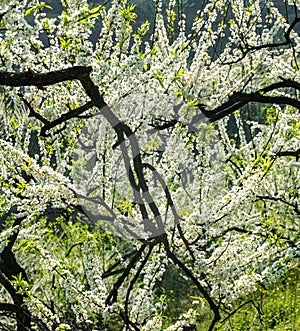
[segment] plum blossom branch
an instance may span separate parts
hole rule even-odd
[[[267,196],[257,195],[257,198],[261,200],[279,201],[280,202],[292,208],[293,208],[294,212],[298,215],[300,215],[300,209],[298,208],[298,204],[296,201],[295,204],[294,204],[280,197]]]
[[[241,56],[237,59],[233,61],[230,61],[223,63],[228,65],[237,63],[245,58],[249,53],[254,52],[258,50],[265,49],[269,49],[292,45],[293,49],[293,53],[295,51],[293,46],[292,43],[291,34],[294,29],[295,29],[296,25],[300,22],[300,18],[296,16],[289,26],[287,30],[285,31],[283,36],[285,40],[280,42],[274,43],[269,43],[253,46],[249,45],[245,39],[243,37],[242,42],[243,42],[245,46],[244,47],[240,46]]]
[[[300,85],[298,82],[288,79],[281,78],[282,81],[277,83],[271,84],[263,88],[258,90],[257,92],[249,93],[236,92],[229,96],[227,101],[221,105],[212,110],[206,110],[201,107],[201,111],[208,117],[211,122],[214,122],[223,118],[231,114],[235,111],[241,108],[250,102],[254,102],[266,104],[276,104],[281,105],[283,104],[292,106],[300,110],[300,101],[294,98],[285,96],[274,96],[266,95],[266,93],[283,88],[293,88],[300,91]]]

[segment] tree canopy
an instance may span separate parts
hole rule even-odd
[[[236,312],[245,305],[252,305],[261,314],[258,304],[249,298],[253,292],[284,279],[287,271],[299,267],[299,236],[300,102],[299,53],[300,49],[298,1],[243,0],[202,0],[193,18],[186,19],[184,1],[153,1],[154,19],[139,21],[134,5],[124,0],[112,0],[102,4],[80,0],[63,0],[59,12],[52,13],[51,1],[10,0],[3,3],[0,15],[0,82],[1,88],[0,171],[0,299],[1,329],[6,330],[189,330],[202,320],[204,311],[209,312],[208,330],[226,327]]]

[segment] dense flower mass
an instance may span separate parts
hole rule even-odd
[[[287,270],[297,267],[299,259],[300,100],[299,53],[300,47],[298,2],[271,1],[203,0],[192,20],[185,19],[183,1],[153,1],[155,20],[138,23],[134,5],[124,0],[111,0],[105,5],[94,5],[86,0],[65,0],[54,10],[55,1],[10,0],[3,3],[0,15],[0,195],[0,305],[2,330],[182,330],[200,320],[203,311],[211,310],[209,330],[213,330],[222,319],[225,324],[250,294],[283,278]],[[174,307],[174,291],[180,294],[179,283],[194,295],[183,297],[176,318],[169,313]]]

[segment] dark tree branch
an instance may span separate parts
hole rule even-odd
[[[285,40],[281,42],[277,43],[269,43],[261,45],[255,46],[248,46],[245,51],[246,55],[249,52],[266,48],[275,48],[289,45],[292,41],[290,36],[296,25],[300,22],[300,18],[296,17],[290,25],[289,27],[284,34],[284,36]]]
[[[25,98],[21,93],[18,93],[19,96],[27,107],[28,107],[29,111],[29,117],[33,117],[41,121],[44,125],[48,125],[49,123],[49,121],[42,116],[37,112],[36,112],[32,106]]]
[[[299,83],[289,79],[285,79],[281,78],[282,81],[270,85],[255,92],[251,93],[246,93],[236,92],[229,96],[228,100],[221,105],[210,111],[202,109],[204,108],[202,106],[200,110],[209,118],[210,122],[214,122],[227,116],[231,114],[245,105],[251,102],[263,103],[268,104],[276,104],[281,105],[283,104],[292,106],[300,110],[300,101],[291,97],[281,96],[272,96],[266,95],[266,93],[283,88],[292,88],[300,90],[300,85]]]
[[[16,313],[20,312],[20,307],[17,306],[17,305],[10,303],[0,303],[0,311],[5,311],[9,312]]]
[[[255,305],[253,300],[252,299],[243,303],[238,307],[229,313],[221,322],[222,325],[229,319],[238,311],[243,307],[248,304],[253,304],[256,309],[258,309],[259,314],[263,314],[262,313],[259,308]]]
[[[201,284],[198,280],[193,274],[191,270],[181,261],[177,258],[177,257],[170,249],[170,248],[169,244],[165,236],[165,238],[164,243],[166,252],[169,259],[183,271],[186,275],[195,285],[208,303],[210,307],[214,314],[214,317],[212,321],[208,331],[212,331],[213,330],[215,325],[220,319],[220,313],[219,308],[206,290]]]
[[[122,272],[125,268],[114,270],[114,269],[122,264],[121,260],[119,260],[111,266],[110,265],[109,269],[102,274],[101,277],[103,279],[110,277],[112,275]],[[124,260],[128,258],[137,253],[137,250],[135,250],[127,254],[126,254],[121,258]]]
[[[92,71],[92,67],[80,66],[72,67],[56,71],[45,73],[36,73],[32,71],[22,72],[21,73],[13,72],[0,71],[0,85],[15,87],[26,86],[34,86],[41,87],[45,86],[52,85],[65,81],[72,80],[80,80],[87,77]]]
[[[56,119],[51,122],[45,123],[41,130],[41,136],[46,136],[46,132],[52,128],[56,127],[58,125],[63,124],[70,119],[78,117],[79,115],[93,107],[93,103],[94,102],[90,101],[85,104],[75,109],[61,115],[60,117]]]
[[[116,301],[119,289],[125,280],[129,275],[131,271],[134,267],[141,257],[144,251],[147,246],[146,244],[143,244],[140,249],[139,249],[135,255],[131,260],[125,269],[122,274],[118,279],[114,285],[113,288],[109,294],[106,299],[106,304],[110,304],[112,302]]]
[[[75,118],[76,118],[84,112],[89,109],[93,107],[93,102],[90,101],[83,105],[66,113],[63,114],[58,118],[50,122],[50,121],[44,118],[44,117],[34,110],[30,103],[27,101],[21,93],[18,93],[18,94],[29,109],[29,116],[37,119],[41,121],[44,125],[41,130],[41,136],[46,136],[46,132],[52,128],[56,127],[58,125],[63,124],[70,119]]]
[[[36,73],[31,70],[26,72],[21,73],[0,71],[0,85],[13,86],[11,87],[28,86],[33,86],[40,87],[57,84],[58,83],[69,80],[83,80],[87,78],[92,71],[92,67],[78,66],[46,73]],[[19,95],[30,111],[29,115],[36,118],[41,121],[44,125],[41,130],[41,135],[45,136],[47,131],[56,126],[63,123],[72,118],[77,117],[93,106],[93,102],[89,100],[85,105],[81,106],[62,115],[58,118],[51,122],[35,111],[28,101],[24,97],[20,92]]]
[[[291,156],[296,158],[296,160],[298,160],[300,155],[300,147],[298,150],[294,151],[281,151],[276,154],[277,157]]]
[[[295,18],[293,21],[285,32],[284,35],[284,41],[276,43],[268,43],[255,46],[252,46],[248,44],[246,40],[242,36],[242,42],[244,43],[245,47],[241,46],[240,44],[239,48],[242,54],[239,58],[233,61],[222,63],[229,65],[237,63],[242,60],[250,53],[258,50],[265,49],[269,49],[292,45],[293,48],[291,37],[291,32],[295,29],[296,25],[300,22],[300,18],[297,17],[297,14]]]
[[[150,244],[149,249],[145,257],[142,261],[136,273],[132,279],[127,290],[125,302],[125,322],[127,325],[131,325],[135,330],[139,330],[130,320],[129,316],[129,312],[128,310],[130,294],[133,289],[133,287],[144,268],[151,255],[153,249],[153,245],[151,245]]]
[[[178,122],[178,120],[177,119],[173,119],[168,121],[167,120],[163,121],[163,120],[156,120],[156,122],[152,121],[154,122],[148,125],[150,126],[157,130],[162,130],[170,128],[175,126]],[[163,124],[160,124],[160,122],[163,122]]]
[[[27,331],[31,329],[31,315],[26,306],[24,303],[24,299],[23,295],[19,294],[15,289],[8,278],[6,276],[0,269],[0,282],[3,286],[8,292],[12,298],[14,303],[15,308],[14,311],[16,314],[17,327],[17,331]],[[2,308],[5,308],[3,305]],[[1,311],[1,306],[0,309]]]
[[[143,167],[146,168],[150,169],[153,173],[154,177],[160,182],[161,186],[164,190],[166,197],[168,206],[170,206],[172,212],[174,217],[174,227],[177,226],[180,236],[184,243],[187,249],[191,256],[193,263],[196,260],[193,251],[192,251],[188,242],[182,230],[180,223],[180,218],[175,207],[171,194],[165,181],[162,177],[151,164],[147,163],[143,163]]]
[[[257,198],[261,200],[265,200],[274,201],[282,202],[283,204],[288,206],[292,208],[293,208],[294,212],[298,215],[300,215],[300,209],[298,207],[297,201],[293,204],[287,201],[280,197],[265,196],[257,195]]]

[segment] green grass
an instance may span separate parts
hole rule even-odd
[[[219,323],[215,330],[222,331],[282,331],[300,331],[300,268],[289,271],[284,280],[277,284],[266,288],[261,288],[260,290],[245,297],[243,301],[235,303],[233,310],[241,306],[241,302],[249,302],[236,311],[232,316],[222,323]],[[204,311],[202,314],[202,320],[197,323],[197,330],[203,331],[208,329],[210,313]],[[199,313],[199,314],[201,320],[201,311]]]
[[[215,327],[215,331],[300,331],[300,267],[289,271],[284,279],[280,282],[274,285],[266,287],[262,287],[257,291],[246,296],[240,300],[233,303],[231,312],[236,311],[229,317],[230,312],[222,312],[222,321]],[[192,302],[197,294],[196,290],[183,283],[178,284],[178,274],[173,270],[169,270],[169,274],[164,283],[164,288],[170,299],[167,311],[165,311],[166,317],[163,329],[175,322],[181,314],[185,312],[190,308],[196,308]],[[208,307],[198,308],[196,325],[198,331],[207,331],[213,317]]]

